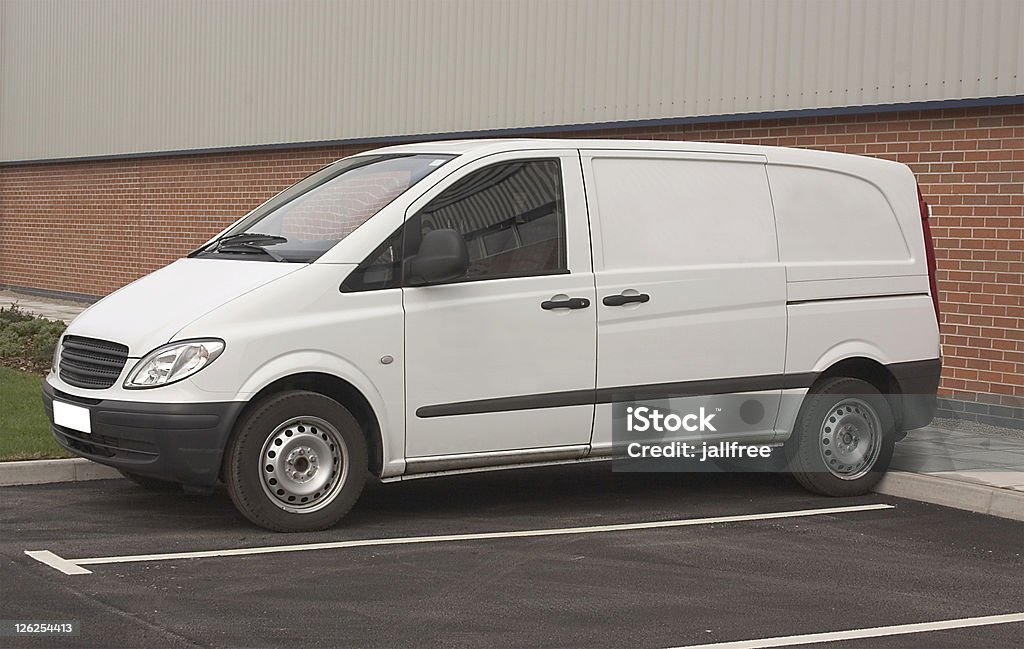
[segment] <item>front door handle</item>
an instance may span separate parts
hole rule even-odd
[[[547,300],[541,303],[541,308],[545,310],[562,309],[583,309],[589,307],[590,303],[590,299],[576,297],[557,300]]]
[[[621,306],[632,303],[645,303],[649,301],[651,297],[647,294],[642,293],[634,295],[629,295],[625,294],[613,295],[604,297],[602,301],[605,306]]]

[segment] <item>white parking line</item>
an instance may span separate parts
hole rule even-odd
[[[894,505],[876,504],[715,517],[566,528],[552,528],[497,532],[353,540],[344,541],[186,552],[65,559],[47,550],[39,551],[24,551],[27,555],[66,574],[88,574],[92,572],[80,566],[89,565],[239,556],[360,547],[531,537],[568,535],[667,528],[836,514],[891,509]]]
[[[52,552],[46,550],[41,551],[24,551],[27,555],[66,574],[91,574],[91,571],[81,567],[72,562],[62,558]]]
[[[1024,622],[1024,612],[1016,613],[909,624],[799,635],[707,644],[679,646],[673,649],[758,649],[793,646],[907,634],[1001,624]]]

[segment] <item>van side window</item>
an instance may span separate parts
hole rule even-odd
[[[562,273],[567,272],[563,191],[560,162],[553,159],[520,161],[498,164],[476,171],[461,179],[434,199],[406,224],[405,255],[407,259],[415,255],[424,234],[436,229],[453,229],[463,235],[469,252],[469,269],[464,279],[489,279]]]
[[[341,292],[355,292],[395,288],[401,285],[401,270],[403,231],[400,227],[379,246],[346,278],[341,287]]]

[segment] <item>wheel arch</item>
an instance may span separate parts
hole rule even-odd
[[[897,433],[902,432],[903,412],[902,390],[898,381],[891,371],[885,365],[874,359],[863,356],[852,356],[835,362],[819,374],[811,388],[811,392],[824,381],[830,378],[841,377],[853,378],[863,380],[879,390],[889,403],[894,419]]]
[[[374,475],[379,477],[383,469],[384,457],[383,435],[379,419],[368,399],[351,383],[335,375],[323,372],[305,371],[278,378],[262,388],[251,397],[236,419],[232,433],[232,439],[237,432],[238,423],[257,405],[270,395],[289,390],[305,390],[326,396],[338,402],[350,411],[360,425],[367,443],[368,461],[368,468]]]

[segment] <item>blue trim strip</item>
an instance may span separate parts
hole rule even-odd
[[[788,119],[816,116],[834,116],[915,111],[1002,106],[1024,104],[1024,95],[853,106],[800,109],[777,111],[615,121],[580,124],[568,124],[470,131],[465,131],[313,141],[291,143],[246,145],[214,148],[149,152],[0,162],[0,167],[5,166],[162,157],[175,157],[187,155],[205,155],[244,152],[288,150],[338,146],[390,145],[394,144],[457,139],[513,137],[529,136],[550,133],[574,133],[614,129],[628,129],[746,121]]]

